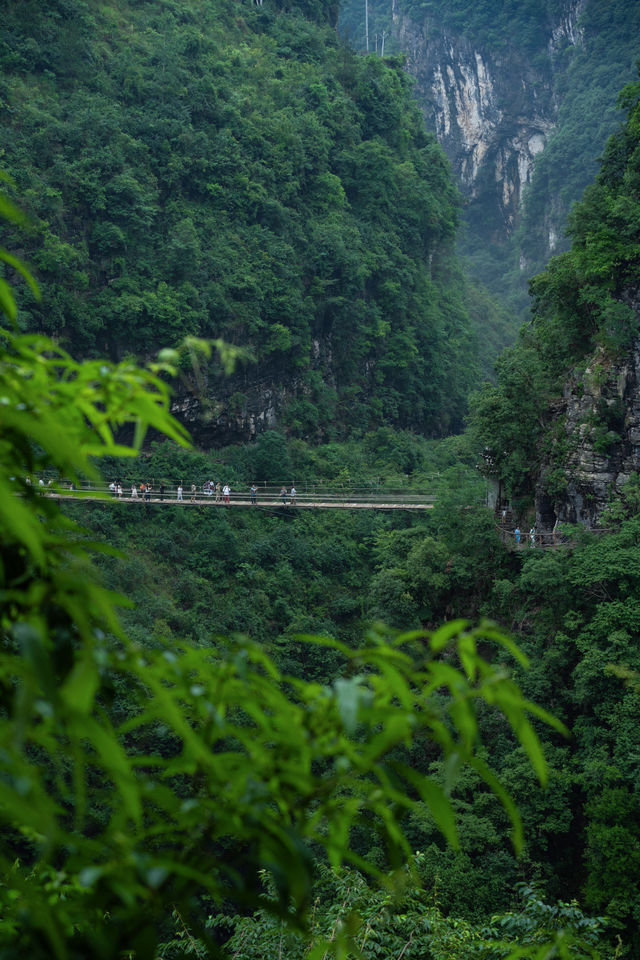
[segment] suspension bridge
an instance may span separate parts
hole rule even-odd
[[[51,487],[45,486],[40,488],[44,496],[62,501],[115,502],[129,504],[134,508],[151,504],[155,506],[186,508],[192,507],[218,509],[242,508],[278,510],[334,510],[425,511],[432,510],[437,498],[434,494],[419,491],[379,490],[373,493],[362,489],[335,490],[331,493],[325,489],[303,489],[292,496],[290,490],[285,494],[269,487],[259,487],[253,499],[248,492],[230,492],[227,498],[213,490],[209,492],[201,489],[194,492],[185,487],[180,496],[176,487],[166,487],[163,491],[153,488],[149,490],[124,491],[120,494],[112,491],[107,487],[94,486],[77,489],[61,486]]]
[[[432,510],[438,498],[432,491],[415,489],[348,487],[307,484],[292,497],[290,488],[284,493],[275,485],[263,484],[256,490],[255,499],[247,492],[229,491],[228,498],[214,489],[184,487],[181,496],[177,487],[166,486],[162,489],[151,486],[144,489],[130,488],[119,493],[106,486],[84,484],[82,488],[76,489],[64,482],[38,485],[41,495],[61,502],[116,503],[131,505],[132,509],[141,509],[149,505],[179,509],[198,508],[229,510],[242,509],[291,512],[297,510],[361,510],[422,512]],[[567,524],[554,531],[520,530],[510,522],[496,523],[496,532],[505,547],[511,552],[522,552],[534,549],[555,549],[576,546],[576,529]],[[608,529],[598,528],[591,531],[596,534],[609,533]],[[476,506],[486,505],[479,501]]]

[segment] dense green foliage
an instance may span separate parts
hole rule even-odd
[[[606,913],[625,926],[637,951],[638,872],[637,761],[639,745],[637,719],[640,664],[637,650],[640,530],[637,516],[623,521],[619,533],[588,539],[572,552],[548,553],[530,549],[521,558],[499,552],[488,519],[484,539],[471,515],[459,521],[461,533],[440,552],[449,558],[445,566],[422,570],[424,581],[416,582],[410,552],[404,560],[389,560],[405,587],[405,604],[441,600],[430,612],[437,617],[464,609],[465,586],[474,588],[471,572],[481,590],[469,597],[483,611],[512,629],[535,666],[522,680],[527,693],[559,716],[574,733],[570,742],[546,745],[552,768],[551,788],[545,796],[534,789],[523,770],[519,753],[510,749],[495,728],[492,735],[492,756],[514,791],[524,815],[529,848],[521,866],[495,863],[491,839],[491,814],[480,803],[471,782],[458,795],[464,833],[474,837],[453,857],[430,849],[424,834],[416,833],[413,844],[424,852],[447,908],[469,913],[479,897],[469,892],[493,882],[494,905],[506,902],[510,874],[543,879],[549,897],[579,896],[590,909]],[[443,572],[452,579],[468,563],[466,580],[462,579],[454,600],[441,593]],[[446,537],[430,545],[423,532],[415,535],[416,546],[427,545],[432,557]],[[462,876],[475,878],[461,898]],[[397,531],[392,537],[400,547],[403,534]],[[632,513],[637,509],[637,498],[627,506]],[[385,553],[393,558],[393,539]]]
[[[343,959],[373,960],[381,956],[405,957],[410,960],[501,960],[506,956],[542,960],[550,956],[562,960],[585,960],[602,956],[598,949],[607,949],[601,939],[603,919],[585,917],[575,903],[545,904],[533,889],[523,886],[523,904],[509,913],[493,916],[489,922],[480,924],[444,915],[436,902],[425,903],[424,891],[408,871],[391,890],[370,890],[360,875],[346,870],[338,877],[321,869],[315,902],[311,949],[330,936],[340,944]],[[264,909],[250,918],[234,918],[234,932],[229,944],[238,960],[253,960],[258,956],[278,956],[286,960],[301,960],[310,954],[309,938],[297,936]],[[413,861],[414,874],[419,876],[423,855],[418,852]],[[507,946],[509,942],[518,946],[512,950]]]
[[[551,804],[518,791],[531,832],[530,862],[546,876],[550,895],[563,895],[579,886],[589,908],[604,911],[622,928],[631,957],[639,950],[637,772],[638,738],[637,725],[639,664],[637,654],[639,581],[638,479],[635,475],[611,506],[603,522],[616,532],[586,537],[571,551],[548,553],[529,551],[521,565],[494,569],[494,585],[481,608],[515,630],[535,665],[523,686],[560,716],[574,732],[569,746],[554,745],[548,755],[558,774]],[[558,409],[564,383],[569,380],[577,391],[588,375],[596,385],[614,363],[627,355],[637,335],[637,304],[639,252],[638,179],[640,140],[640,82],[626,86],[619,101],[628,114],[623,128],[607,142],[600,171],[569,219],[570,250],[551,261],[547,269],[532,281],[534,316],[515,347],[500,359],[498,386],[486,388],[473,404],[476,425],[486,446],[487,468],[498,473],[518,506],[531,502],[534,484],[552,498],[561,498],[567,483],[567,438]],[[594,410],[594,419],[583,426],[595,448],[605,452],[625,411],[619,402]],[[501,771],[510,783],[521,779],[517,757],[512,754]]]
[[[125,364],[115,367],[102,361],[79,364],[58,352],[49,340],[5,332],[0,368],[3,396],[1,462],[2,597],[1,720],[3,767],[0,801],[2,867],[0,951],[10,957],[122,956],[154,957],[159,933],[171,910],[192,919],[206,937],[200,899],[205,893],[217,904],[249,909],[259,904],[258,870],[266,870],[278,893],[273,909],[300,922],[308,905],[314,847],[337,869],[345,859],[373,874],[380,872],[359,854],[352,838],[359,828],[375,832],[389,865],[397,865],[412,852],[402,819],[416,807],[426,807],[450,843],[457,844],[455,813],[447,794],[465,764],[501,799],[512,824],[516,850],[522,845],[521,821],[511,800],[478,750],[477,703],[500,708],[543,783],[547,768],[529,714],[560,726],[523,697],[505,670],[492,668],[477,648],[496,641],[522,664],[527,663],[509,639],[490,626],[471,630],[462,620],[429,634],[422,630],[396,637],[373,632],[359,651],[331,640],[315,641],[343,661],[330,684],[283,676],[261,647],[246,640],[170,644],[148,634],[139,645],[121,630],[113,608],[114,595],[94,583],[87,542],[80,527],[67,521],[46,488],[22,478],[52,466],[75,482],[94,473],[90,457],[136,453],[113,442],[113,429],[125,420],[138,423],[137,443],[150,425],[179,440],[183,433],[167,413],[167,391],[156,377]],[[408,764],[405,752],[428,741],[447,759],[447,783]]]
[[[458,846],[456,815],[449,794],[462,770],[469,769],[501,803],[511,823],[516,852],[524,843],[518,810],[480,751],[479,704],[500,711],[543,784],[548,770],[531,718],[565,729],[545,711],[524,699],[509,672],[488,662],[478,648],[497,644],[523,667],[528,663],[511,640],[490,624],[474,629],[463,621],[401,635],[371,630],[359,650],[327,638],[314,642],[338,655],[342,662],[332,683],[319,683],[283,675],[260,646],[243,638],[167,644],[148,637],[139,645],[122,631],[114,609],[115,596],[95,583],[86,533],[60,512],[55,489],[42,483],[43,470],[53,470],[73,484],[97,476],[95,461],[103,457],[135,457],[150,427],[184,446],[185,432],[169,413],[169,394],[159,375],[175,375],[166,364],[147,371],[128,363],[76,362],[44,337],[3,330],[0,369],[2,441],[0,445],[0,741],[3,764],[0,797],[2,883],[0,887],[0,954],[9,957],[156,957],[159,932],[170,916],[193,920],[201,937],[208,937],[201,899],[206,895],[218,908],[254,909],[260,904],[259,877],[267,875],[276,895],[271,910],[301,926],[308,913],[314,850],[336,870],[346,861],[383,880],[383,873],[357,851],[357,832],[378,836],[387,866],[398,867],[412,855],[403,820],[415,809],[427,810],[449,843]],[[445,780],[412,765],[409,753],[430,743],[446,766]],[[10,320],[17,313],[12,291],[6,284],[0,289],[2,310]],[[135,425],[133,445],[116,443],[113,432],[125,424]],[[341,945],[332,937],[319,945],[325,956]],[[0,213],[13,219],[13,207],[2,201]],[[14,261],[37,292],[28,272]]]
[[[277,412],[289,432],[308,435],[391,422],[436,434],[460,424],[474,368],[470,328],[453,254],[458,200],[444,156],[424,126],[399,63],[357,57],[339,44],[323,3],[262,5],[176,0],[144,4],[118,0],[97,6],[77,0],[35,0],[5,9],[0,47],[0,120],[3,130],[2,164],[14,177],[35,227],[19,246],[36,271],[44,291],[40,304],[24,296],[21,323],[63,340],[76,356],[147,354],[193,333],[249,347],[255,361],[236,382],[216,382],[212,368],[205,392],[222,404],[217,416],[233,416],[256,405],[255,389],[275,391]]]
[[[418,626],[426,607],[407,600],[408,585],[385,567],[410,549],[415,579],[425,578],[426,551],[418,547],[424,526],[402,513],[382,514],[367,510],[341,512],[339,518],[329,512],[270,509],[271,498],[258,493],[259,511],[224,511],[209,505],[182,512],[151,503],[84,503],[73,508],[73,516],[127,555],[124,563],[109,557],[98,558],[107,585],[135,600],[136,608],[122,614],[129,635],[141,642],[150,635],[165,642],[187,638],[199,643],[212,633],[242,631],[259,638],[284,670],[328,681],[336,664],[328,651],[310,651],[296,641],[296,634],[311,632],[333,636],[347,643],[356,643],[370,621],[380,617],[398,628]],[[183,477],[186,484],[211,478],[231,483],[233,491],[247,491],[252,478],[260,478],[266,453],[272,481],[294,477],[301,494],[308,480],[333,493],[352,487],[383,478],[391,487],[427,489],[434,496],[458,484],[458,499],[444,501],[436,509],[432,536],[442,535],[447,523],[451,529],[448,542],[455,543],[458,510],[469,501],[482,502],[485,483],[473,472],[451,467],[451,461],[469,455],[465,442],[453,440],[434,453],[432,444],[382,430],[358,444],[331,444],[312,449],[268,431],[252,446],[221,451],[215,456],[181,451],[167,444],[156,445],[136,462],[107,460],[108,476],[119,476],[126,487],[132,482],[151,481],[156,491],[161,481],[173,486]],[[463,571],[456,569],[443,585],[442,594],[461,597]],[[471,615],[474,607],[471,598],[455,607],[459,616]],[[431,562],[436,565],[446,548],[440,547]],[[390,549],[397,530],[402,545]]]
[[[609,916],[608,934],[636,950],[638,897],[636,782],[639,750],[637,719],[640,664],[637,657],[639,528],[632,489],[610,518],[622,524],[617,534],[588,539],[571,551],[510,553],[501,543],[491,514],[481,507],[467,509],[478,495],[478,480],[472,469],[451,466],[441,473],[437,508],[425,518],[352,514],[245,511],[115,504],[75,507],[94,529],[126,551],[126,560],[105,559],[101,565],[108,584],[133,596],[138,609],[123,612],[129,633],[143,642],[153,624],[153,643],[176,642],[182,630],[200,644],[213,624],[258,631],[262,644],[283,670],[323,683],[332,683],[340,664],[334,652],[301,644],[296,631],[312,628],[353,647],[367,622],[375,618],[418,628],[471,613],[488,615],[512,630],[533,666],[518,679],[529,697],[558,715],[573,733],[569,740],[540,732],[550,766],[549,787],[540,791],[529,772],[524,753],[502,726],[482,711],[479,718],[491,759],[516,798],[525,822],[525,850],[520,860],[498,841],[506,826],[504,814],[472,771],[459,777],[451,799],[460,825],[460,849],[447,849],[430,814],[418,805],[404,825],[412,850],[421,850],[420,875],[424,891],[437,891],[438,910],[432,909],[431,894],[417,894],[411,910],[376,890],[351,879],[359,921],[353,927],[344,908],[344,934],[360,942],[369,918],[377,917],[372,945],[397,943],[428,915],[439,932],[429,949],[454,949],[447,936],[485,940],[490,916],[511,910],[518,914],[517,882],[534,880],[549,901],[577,899],[587,910]],[[282,937],[291,958],[306,946],[263,913],[252,922],[235,919],[234,949],[267,951]],[[343,903],[331,885],[323,882],[316,894],[317,938],[330,932]],[[428,745],[415,744],[410,753],[412,764],[444,782],[446,769]],[[378,838],[365,831],[353,834],[358,854],[384,869],[387,855]],[[230,930],[228,920],[216,910],[210,912],[218,935]]]
[[[133,596],[138,608],[123,613],[129,632],[142,640],[153,624],[154,643],[185,633],[200,642],[211,625],[259,631],[262,644],[284,670],[325,683],[334,677],[339,661],[322,648],[309,649],[298,641],[297,630],[317,630],[352,646],[371,619],[418,628],[447,619],[483,613],[512,630],[534,666],[519,679],[529,696],[559,716],[573,732],[570,740],[542,735],[551,768],[549,788],[539,791],[528,772],[522,751],[489,716],[480,716],[491,758],[516,796],[525,821],[525,852],[520,861],[499,843],[505,817],[473,774],[460,776],[453,797],[462,842],[456,852],[445,847],[429,814],[417,808],[405,826],[413,850],[421,850],[421,875],[425,890],[436,889],[443,921],[482,939],[489,916],[516,907],[518,881],[536,881],[550,901],[578,899],[586,909],[611,916],[610,937],[620,930],[625,942],[637,946],[637,831],[634,800],[639,735],[635,724],[640,666],[636,653],[639,532],[633,488],[611,514],[610,523],[624,523],[618,534],[589,539],[571,551],[510,553],[501,542],[492,515],[478,503],[484,488],[474,468],[447,465],[450,458],[471,455],[459,441],[437,463],[432,450],[429,469],[440,466],[437,507],[425,518],[379,515],[252,511],[114,504],[76,507],[94,528],[127,553],[125,562],[105,558],[101,565],[108,584]],[[359,854],[384,867],[386,853],[374,837],[360,833],[356,841]],[[446,773],[431,749],[411,751],[412,763],[440,778]],[[249,942],[268,944],[282,932],[278,923],[263,917]],[[383,940],[403,933],[395,910],[390,907]],[[356,467],[346,447],[334,462],[335,478],[341,466]],[[330,928],[340,904],[326,893],[327,922]],[[373,914],[380,908],[376,893],[361,891]],[[426,467],[424,461],[408,476],[409,484]],[[424,916],[427,901],[419,898],[416,917]],[[176,460],[163,450],[165,467]],[[375,458],[368,465],[381,468],[384,461]]]

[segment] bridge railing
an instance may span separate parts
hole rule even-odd
[[[324,484],[313,485],[305,484],[302,489],[296,488],[295,503],[379,503],[400,502],[408,504],[434,503],[437,498],[432,492],[386,487],[345,486]],[[86,482],[73,489],[67,480],[46,481],[41,489],[49,492],[122,499],[178,500],[178,486],[165,484],[161,495],[160,486],[152,483],[150,491],[142,490],[140,482],[135,484],[136,492],[132,497],[132,482],[122,484],[122,494],[112,491],[107,483],[96,483]],[[291,486],[286,486],[286,495],[281,493],[281,486],[263,484],[257,488],[256,499],[258,503],[292,503]],[[196,486],[195,499],[199,502],[222,502],[223,494],[212,489],[205,489],[203,484]],[[232,502],[250,502],[251,494],[248,486],[241,489],[231,489],[229,497]],[[183,484],[182,500],[192,499],[191,484]]]

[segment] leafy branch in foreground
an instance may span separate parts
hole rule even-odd
[[[36,630],[15,626],[23,657],[7,652],[0,660],[2,687],[20,691],[12,713],[0,726],[6,778],[0,789],[0,813],[10,842],[3,849],[6,907],[15,911],[17,937],[37,956],[26,930],[45,937],[56,955],[65,956],[65,930],[74,930],[69,945],[108,958],[127,948],[151,957],[159,918],[168,904],[179,905],[182,916],[188,916],[194,897],[204,894],[242,909],[255,907],[260,897],[259,871],[265,869],[273,879],[277,894],[273,909],[300,926],[309,905],[313,870],[310,850],[325,851],[333,868],[348,862],[384,882],[384,877],[352,849],[352,828],[364,824],[380,835],[391,864],[398,867],[412,855],[402,824],[405,814],[425,802],[448,841],[457,844],[455,819],[448,793],[462,764],[470,764],[503,802],[512,820],[516,845],[521,842],[520,820],[507,792],[474,751],[478,741],[477,702],[493,705],[504,714],[543,780],[546,768],[529,716],[549,717],[523,699],[515,683],[477,654],[477,643],[503,639],[496,629],[456,622],[434,632],[391,636],[373,632],[360,650],[343,649],[346,675],[327,687],[281,676],[261,647],[241,638],[222,651],[202,649],[143,650],[127,643],[76,648],[70,671],[53,684],[56,668]],[[403,748],[427,738],[438,745],[446,758],[447,784],[415,771],[402,759]],[[71,885],[64,898],[53,903],[46,889],[32,880],[54,864]],[[104,707],[110,690],[125,690],[127,719],[119,725]]]

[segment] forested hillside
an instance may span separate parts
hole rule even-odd
[[[73,484],[99,477],[95,462],[117,456],[132,464],[151,426],[172,441],[163,463],[188,444],[183,429],[170,415],[165,376],[176,376],[166,361],[146,371],[128,362],[76,362],[49,339],[3,328],[0,364],[2,434],[0,441],[1,618],[0,699],[2,865],[0,951],[13,958],[123,957],[156,960],[172,957],[265,956],[275,935],[280,955],[362,956],[358,941],[369,941],[376,955],[381,936],[402,950],[463,959],[470,941],[485,955],[503,951],[506,923],[511,943],[565,945],[588,949],[600,941],[605,923],[565,903],[551,909],[529,888],[522,908],[481,926],[445,917],[436,901],[426,912],[421,901],[422,857],[412,851],[422,823],[458,849],[457,811],[448,794],[466,772],[487,803],[500,801],[500,833],[510,823],[515,852],[523,847],[522,821],[507,788],[497,779],[479,737],[488,717],[502,716],[501,730],[520,744],[541,785],[549,771],[531,718],[564,734],[562,724],[524,696],[508,670],[481,655],[486,646],[524,668],[527,660],[508,637],[490,624],[475,627],[459,619],[439,630],[399,633],[374,625],[357,647],[328,636],[286,638],[275,656],[245,636],[210,635],[216,619],[204,619],[213,561],[227,560],[232,577],[254,591],[259,579],[231,526],[219,527],[229,508],[192,508],[190,519],[177,513],[173,527],[146,500],[130,506],[123,554],[87,539],[87,531],[73,521]],[[272,528],[265,527],[259,562],[280,561],[274,575],[261,581],[263,616],[291,559],[307,577],[289,595],[299,603],[317,573],[358,571],[348,536],[325,537],[323,558]],[[114,608],[129,601],[98,584],[90,555],[98,549],[117,561],[107,573],[129,593],[140,587],[144,622],[127,633]],[[184,639],[148,618],[147,600],[158,601]],[[0,308],[11,323],[17,308],[9,284],[0,284]],[[118,537],[119,503],[95,504]],[[0,247],[0,260],[17,268],[37,297],[36,284],[19,260]],[[115,430],[135,423],[133,446],[115,442]],[[178,564],[205,575],[185,578],[172,603],[169,596],[178,582]],[[17,222],[19,214],[3,195],[0,214]],[[214,587],[218,596],[229,588],[223,565]],[[293,604],[274,608],[282,625],[290,617]],[[53,488],[41,484],[43,471],[57,473]],[[396,913],[408,899],[410,915]],[[70,511],[59,508],[62,489]],[[180,502],[159,509],[186,509]],[[373,919],[384,909],[384,926]],[[294,673],[281,673],[282,659]]]
[[[632,957],[637,947],[638,865],[637,732],[638,517],[616,521],[617,532],[550,552],[531,547],[512,553],[482,501],[482,484],[473,463],[473,448],[457,442],[422,453],[409,472],[417,483],[423,470],[439,470],[438,504],[426,519],[401,514],[283,511],[226,508],[115,504],[78,505],[72,515],[125,553],[122,559],[106,557],[99,562],[107,587],[127,593],[137,607],[122,614],[130,636],[145,646],[172,647],[183,637],[206,649],[211,632],[248,630],[282,670],[329,687],[342,674],[339,650],[308,646],[300,635],[312,630],[352,647],[375,620],[413,631],[458,618],[487,616],[509,629],[530,661],[530,669],[513,669],[507,658],[492,653],[492,661],[516,677],[529,698],[549,710],[572,730],[569,737],[539,728],[551,778],[546,790],[537,785],[523,750],[501,723],[482,710],[478,721],[487,747],[484,755],[514,797],[525,823],[525,846],[519,858],[504,841],[505,813],[472,770],[460,777],[451,793],[462,844],[454,851],[443,840],[429,811],[421,803],[403,822],[413,850],[419,852],[413,886],[396,886],[397,900],[382,908],[383,892],[361,875],[332,877],[316,864],[315,938],[354,908],[363,917],[360,938],[370,918],[375,926],[363,955],[368,959],[413,937],[408,957],[465,960],[473,942],[484,960],[507,956],[487,946],[487,936],[543,939],[555,925],[577,931],[585,959],[601,937],[599,958]],[[217,937],[232,933],[231,950],[250,960],[282,942],[287,960],[304,956],[308,941],[287,933],[266,913],[230,916],[223,913],[209,919]],[[352,841],[365,861],[386,868],[389,854],[376,833],[356,830]],[[446,772],[429,746],[416,743],[409,753],[411,765],[446,782]],[[144,470],[188,470],[188,456],[157,447]],[[334,449],[334,475],[323,466],[337,487],[341,463],[356,472],[353,451]],[[391,465],[380,450],[369,449],[368,466],[388,471]],[[227,476],[243,468],[228,461],[220,470]],[[626,948],[614,954],[618,934]],[[502,917],[491,934],[490,919]]]
[[[30,238],[19,238],[19,249],[38,274],[44,293],[41,304],[23,298],[21,324],[58,337],[76,356],[148,356],[158,347],[174,345],[189,333],[247,347],[253,359],[229,382],[210,369],[204,389],[210,415],[206,429],[194,414],[191,425],[206,443],[245,437],[276,421],[293,435],[318,436],[393,422],[434,435],[461,425],[468,385],[475,375],[473,340],[453,251],[459,204],[444,155],[424,126],[399,62],[358,57],[337,41],[333,5],[174,0],[143,4],[122,0],[96,5],[77,0],[35,1],[5,6],[0,41],[0,115],[4,133],[1,158],[34,225]]]
[[[513,626],[536,665],[524,686],[556,711],[574,731],[572,742],[557,755],[563,771],[541,837],[539,824],[533,831],[550,852],[556,879],[570,886],[578,880],[587,905],[606,912],[625,927],[632,957],[638,950],[637,905],[638,863],[637,796],[638,624],[638,447],[634,420],[638,402],[637,361],[638,353],[639,225],[638,199],[640,83],[634,81],[619,96],[627,118],[619,133],[607,142],[599,174],[569,218],[570,250],[555,258],[532,283],[533,321],[524,328],[516,345],[499,359],[497,387],[486,387],[472,404],[488,473],[500,478],[516,516],[547,530],[581,510],[595,532],[572,527],[573,550],[529,551],[517,576],[497,574],[485,610]]]

